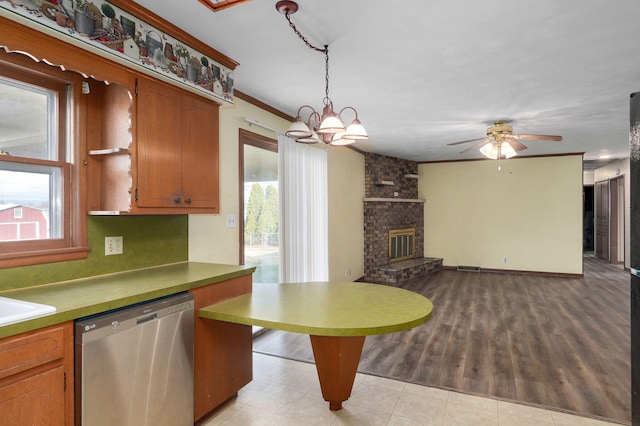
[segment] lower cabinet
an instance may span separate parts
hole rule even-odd
[[[29,425],[66,425],[70,426],[74,424],[73,365],[73,324],[69,322],[5,338],[0,340],[0,423],[16,426]]]
[[[194,359],[194,420],[198,421],[208,413],[235,395],[244,386],[252,380],[252,327],[199,318],[196,313],[198,309],[232,297],[251,292],[252,286],[252,278],[250,274],[241,277],[190,290],[194,297],[196,314],[194,342],[195,346]]]

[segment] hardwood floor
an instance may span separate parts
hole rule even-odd
[[[358,371],[365,373],[441,388],[513,401],[629,424],[631,415],[630,366],[630,303],[629,274],[620,266],[610,265],[593,257],[585,257],[584,278],[577,279],[501,273],[442,271],[430,277],[405,281],[400,286],[420,293],[432,300],[434,307],[432,319],[426,324],[405,332],[367,337]],[[299,360],[313,362],[313,357],[308,336],[272,330],[254,340],[254,351]]]

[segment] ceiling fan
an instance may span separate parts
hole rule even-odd
[[[522,140],[534,140],[557,141],[562,141],[562,136],[552,135],[522,134],[513,134],[513,127],[509,125],[503,120],[494,121],[494,125],[488,128],[486,132],[486,137],[472,139],[446,144],[451,146],[480,141],[460,152],[463,153],[481,145],[480,152],[489,158],[493,159],[510,158],[516,155],[518,151],[522,151],[528,147],[519,141]]]

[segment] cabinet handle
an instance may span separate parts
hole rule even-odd
[[[177,204],[181,203],[181,199],[182,198],[178,197],[174,199],[174,203]]]
[[[192,202],[191,198],[186,198],[185,201],[188,205],[189,204]]]

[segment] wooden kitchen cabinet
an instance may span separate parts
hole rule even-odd
[[[252,380],[252,326],[247,326],[205,319],[197,317],[197,310],[201,308],[232,297],[251,292],[252,288],[252,278],[250,274],[237,278],[190,290],[194,297],[196,314],[194,336],[194,420],[197,421],[229,399],[236,395],[238,391]]]
[[[135,89],[131,92],[123,85],[92,82],[87,103],[87,148],[88,212],[95,215],[219,213],[219,105],[215,102],[168,84],[137,75]]]
[[[136,206],[141,209],[166,209],[170,213],[219,213],[219,159],[218,155],[219,133],[219,105],[215,102],[150,78],[140,77],[137,84],[137,169]]]
[[[0,423],[16,426],[26,425],[66,425],[70,426],[74,424],[73,364],[73,324],[69,322],[5,338],[0,340]]]

